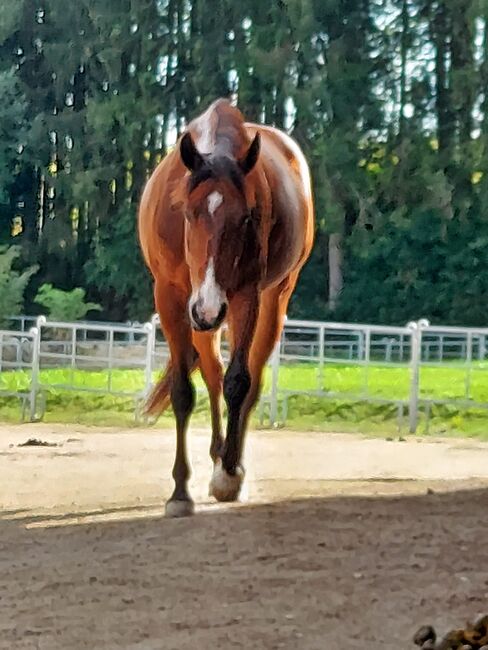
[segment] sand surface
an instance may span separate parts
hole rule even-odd
[[[162,507],[172,488],[173,434],[153,428],[122,431],[75,426],[36,424],[0,427],[0,649],[65,650],[87,649],[182,650],[249,649],[334,650],[411,648],[412,633],[424,622],[432,622],[440,629],[456,626],[488,606],[488,444],[473,441],[441,440],[391,442],[352,435],[257,431],[249,435],[245,460],[247,476],[244,504],[214,504],[207,494],[211,469],[208,431],[191,432],[192,468],[191,492],[197,504],[197,515],[187,520],[164,520]],[[18,447],[30,437],[56,444],[49,447]]]

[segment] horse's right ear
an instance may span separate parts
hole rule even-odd
[[[191,135],[188,131],[182,138],[180,144],[180,152],[181,158],[185,166],[192,172],[198,171],[202,167],[204,160],[202,156],[198,151]]]
[[[239,163],[242,172],[246,175],[253,169],[257,161],[259,155],[260,149],[260,136],[259,132],[257,132],[245,156]]]

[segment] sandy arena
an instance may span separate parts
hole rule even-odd
[[[164,520],[163,504],[172,489],[173,433],[154,429],[121,431],[41,424],[0,427],[0,648],[34,650],[191,650],[241,649],[337,650],[372,649],[408,650],[415,630],[424,622],[433,623],[441,632],[488,608],[488,445],[473,441],[425,441],[391,442],[348,435],[254,432],[247,438],[247,501],[238,505],[215,505],[206,494],[212,467],[207,453],[209,434],[194,430],[191,440],[193,475],[191,487],[198,513],[189,520]],[[57,444],[51,447],[17,447],[32,437]]]

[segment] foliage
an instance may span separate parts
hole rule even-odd
[[[65,290],[82,287],[101,304],[105,319],[145,318],[152,309],[151,282],[140,255],[135,232],[137,206],[145,181],[190,118],[218,96],[232,96],[248,117],[288,129],[304,149],[313,171],[317,218],[316,244],[293,299],[290,315],[402,323],[422,315],[449,323],[478,324],[485,323],[482,306],[488,280],[486,257],[488,193],[488,12],[486,2],[438,0],[275,0],[271,2],[214,0],[210,12],[207,0],[81,0],[75,3],[62,0],[0,2],[0,119],[0,242],[19,245],[24,268],[36,262],[41,269],[26,292],[31,311],[38,286],[49,283]],[[329,255],[331,243],[342,249],[342,256]]]
[[[101,311],[100,305],[92,302],[85,302],[85,290],[81,288],[76,288],[70,291],[66,291],[55,288],[50,284],[43,284],[40,288],[34,301],[46,309],[49,318],[56,321],[69,322],[78,320],[83,318],[91,311]]]
[[[0,205],[9,203],[9,192],[12,186],[17,171],[17,165],[20,155],[21,148],[25,146],[26,130],[25,118],[26,104],[21,90],[19,81],[15,76],[13,70],[0,72],[0,95],[2,99],[0,106],[0,122],[1,126],[0,149]]]
[[[24,294],[28,282],[30,278],[36,271],[36,267],[30,267],[19,272],[13,268],[17,259],[19,258],[20,252],[17,247],[10,247],[0,246],[0,326],[5,326],[7,317],[13,314],[21,313],[23,308]]]

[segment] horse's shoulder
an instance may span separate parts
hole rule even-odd
[[[182,253],[183,239],[183,223],[184,217],[180,207],[181,202],[179,196],[180,182],[184,169],[177,155],[173,149],[156,167],[145,186],[141,199],[139,211],[139,233],[146,259],[157,253],[158,257],[165,250],[170,251],[173,256],[177,250]]]

